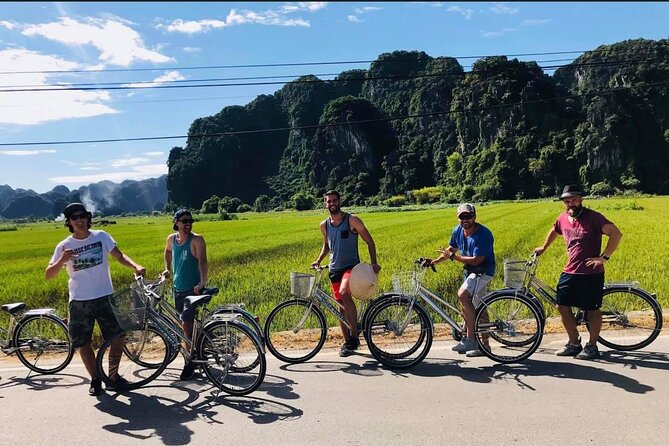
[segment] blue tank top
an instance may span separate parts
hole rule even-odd
[[[175,291],[180,292],[191,290],[200,280],[200,275],[197,258],[191,253],[191,242],[193,238],[193,234],[189,234],[188,238],[183,245],[178,245],[176,234],[173,238],[172,256],[173,284]]]
[[[350,214],[344,212],[344,217],[339,225],[336,226],[331,223],[330,218],[326,218],[326,233],[328,242],[330,249],[330,261],[329,266],[330,270],[335,272],[344,270],[354,266],[360,263],[358,252],[358,234],[351,231],[349,225],[349,220]]]

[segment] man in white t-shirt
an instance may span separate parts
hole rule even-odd
[[[45,273],[47,279],[54,278],[64,266],[69,276],[69,309],[68,330],[74,347],[78,349],[85,367],[91,378],[89,394],[93,396],[99,395],[102,389],[101,379],[96,376],[95,354],[91,345],[94,324],[97,320],[104,338],[114,337],[123,331],[117,322],[108,298],[113,293],[113,289],[108,259],[109,253],[123,265],[133,269],[136,274],[144,275],[145,269],[120,251],[112,237],[103,230],[91,230],[92,214],[80,203],[71,203],[64,209],[65,223],[72,235],[68,237],[57,245]],[[124,338],[121,338],[111,346],[110,358],[120,358]],[[117,374],[114,388],[120,388],[128,382]]]

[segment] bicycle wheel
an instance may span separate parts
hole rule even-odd
[[[653,342],[661,332],[663,321],[661,307],[654,298],[645,291],[633,288],[621,287],[612,287],[604,290],[601,309],[602,315],[602,329],[599,336],[599,342],[612,349],[624,351],[629,351],[642,348]]]
[[[267,319],[264,330],[266,344],[271,353],[280,360],[289,363],[299,363],[309,360],[318,353],[323,346],[326,338],[327,328],[325,318],[320,310],[308,301],[299,299],[294,299],[283,302],[273,309]]]
[[[517,347],[526,346],[531,344],[535,341],[535,337],[513,337],[499,334],[498,332],[493,330],[488,333],[493,339],[501,344],[508,346]],[[536,297],[525,295],[522,296],[531,302],[534,306],[540,316],[541,326],[541,332],[543,333],[545,325],[545,311]],[[518,291],[512,291],[513,295],[518,295]],[[501,293],[505,295],[510,293]]]
[[[51,314],[37,314],[24,317],[18,324],[14,331],[13,344],[17,349],[16,353],[20,361],[32,371],[42,374],[52,374],[63,370],[70,362],[73,356],[74,350],[72,346],[67,327],[62,320]]]
[[[217,321],[207,325],[199,338],[196,362],[200,362],[206,374],[213,384],[225,392],[232,395],[246,395],[257,389],[263,381],[266,373],[266,359],[264,355],[262,345],[252,330],[243,324],[232,321]]]
[[[532,355],[540,345],[543,335],[543,328],[540,315],[535,305],[524,296],[513,293],[503,293],[499,294],[493,294],[483,298],[481,305],[477,308],[475,323],[476,336],[479,349],[489,358],[502,363],[510,363],[522,361]]]
[[[156,329],[152,330],[142,330],[142,333],[138,335],[136,342],[132,345],[124,344],[123,351],[127,357],[138,365],[149,368],[156,368],[160,366],[161,362],[156,362],[155,358],[150,357],[146,358],[142,355],[142,351],[138,350],[136,346],[147,345],[154,345],[162,341],[153,338],[156,336]],[[167,365],[171,364],[177,357],[179,353],[179,348],[170,345]]]
[[[412,367],[422,361],[430,350],[433,338],[431,321],[426,311],[418,304],[407,297],[384,301],[375,308],[368,321],[368,346],[375,359],[386,367],[393,369],[406,369]]]
[[[259,323],[253,315],[249,312],[237,306],[223,306],[213,310],[209,317],[211,317],[217,314],[232,314],[237,315],[238,318],[237,321],[242,323],[253,330],[256,335],[260,341],[264,343],[263,334],[262,328]]]
[[[171,347],[165,336],[153,326],[149,326],[142,330],[135,330],[127,331],[104,341],[97,354],[96,361],[97,374],[108,387],[112,387],[117,376],[123,376],[129,383],[121,389],[115,389],[116,391],[131,390],[136,389],[150,382],[159,376],[167,366],[170,358]],[[113,352],[111,347],[114,342],[122,342],[118,352]]]

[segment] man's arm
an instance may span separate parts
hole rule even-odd
[[[602,233],[608,236],[608,240],[605,248],[600,256],[586,259],[586,265],[588,266],[595,267],[600,264],[603,264],[608,260],[603,256],[610,257],[618,246],[622,238],[622,233],[614,224],[609,222],[602,227]]]
[[[312,263],[311,267],[318,267],[324,258],[329,254],[330,250],[329,244],[327,238],[326,227],[326,223],[327,222],[323,221],[320,226],[321,231],[323,239],[323,243],[322,248],[316,260]]]
[[[364,240],[368,247],[369,257],[370,255],[370,261],[375,273],[378,273],[382,267],[377,263],[377,259],[375,243],[371,235],[360,218],[356,216],[352,215],[349,218],[349,225],[351,229],[359,235]]]
[[[56,276],[63,267],[71,258],[76,257],[73,251],[69,249],[64,249],[64,246],[60,256],[54,263],[50,263],[47,267],[45,271],[45,276],[47,280],[51,279]]]
[[[553,242],[558,236],[559,234],[555,231],[555,227],[553,225],[549,231],[547,235],[543,245],[541,247],[535,248],[534,253],[538,256],[544,253],[545,251]]]
[[[165,249],[164,250],[164,262],[165,268],[162,274],[167,278],[171,276],[172,256],[172,238],[176,234],[171,234],[167,236]]]
[[[192,246],[195,250],[194,255],[198,261],[198,267],[200,275],[200,282],[195,286],[193,291],[197,294],[204,288],[208,277],[208,264],[206,250],[206,244],[202,236],[195,236],[192,241]]]
[[[135,270],[135,273],[139,275],[144,275],[146,271],[144,267],[140,265],[135,262],[128,256],[120,251],[119,247],[115,247],[109,252],[118,262],[127,267]]]

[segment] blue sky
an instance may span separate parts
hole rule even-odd
[[[195,118],[215,114],[227,105],[246,104],[257,95],[277,91],[282,85],[193,88],[18,92],[7,91],[18,87],[113,82],[128,86],[152,81],[161,86],[170,82],[214,78],[318,74],[336,73],[353,68],[367,68],[369,64],[221,69],[188,69],[199,66],[373,60],[381,53],[397,50],[422,50],[433,56],[466,56],[591,50],[598,46],[635,38],[660,39],[669,37],[669,3],[568,3],[366,2],[159,3],[155,2],[43,3],[0,2],[0,145],[0,183],[44,193],[60,183],[72,189],[96,181],[152,178],[167,172],[165,161],[171,147],[185,144],[185,139],[75,145],[19,146],[12,143],[85,140],[184,135]],[[579,54],[519,58],[525,60],[572,59]],[[156,69],[151,71],[118,71],[124,69]],[[473,59],[459,59],[466,68]],[[44,73],[76,70],[89,72]]]

